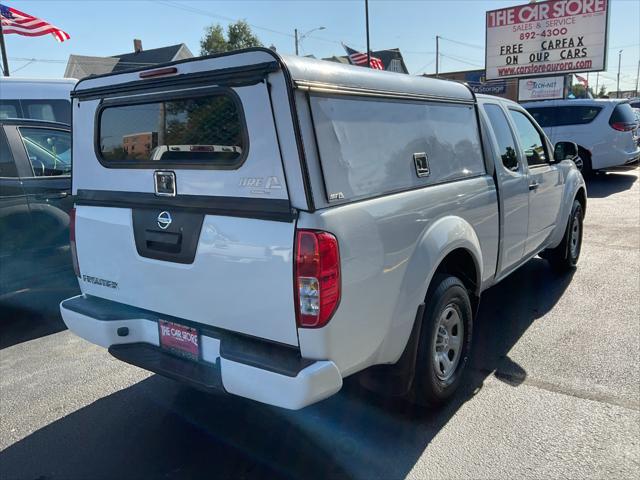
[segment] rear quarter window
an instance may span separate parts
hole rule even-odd
[[[151,168],[171,166],[177,168],[193,165],[227,169],[238,168],[246,156],[248,143],[239,101],[227,94],[216,94],[190,98],[165,99],[141,103],[107,106],[99,113],[98,144],[100,160],[106,166],[124,168],[128,167]]]
[[[587,124],[593,121],[598,115],[603,107],[595,106],[577,105],[575,106],[547,107],[530,107],[527,110],[541,127],[548,127],[572,125]]]

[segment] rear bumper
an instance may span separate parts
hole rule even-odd
[[[65,323],[72,332],[93,343],[107,348],[115,358],[207,391],[223,391],[268,404],[289,409],[299,409],[328,397],[339,391],[342,385],[342,378],[336,365],[330,361],[315,361],[301,358],[297,349],[240,335],[94,297],[81,295],[61,302],[60,309]],[[200,330],[201,359],[197,361],[188,360],[175,356],[159,347],[158,319],[172,321],[195,327]]]

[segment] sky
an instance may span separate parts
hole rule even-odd
[[[200,49],[199,42],[207,26],[213,23],[227,24],[238,19],[246,19],[265,46],[275,46],[279,53],[294,54],[294,28],[303,33],[323,25],[324,30],[312,32],[301,43],[300,53],[323,57],[345,54],[340,42],[362,51],[366,50],[364,0],[215,1],[209,0],[158,0],[140,1],[118,0],[0,0],[4,4],[44,19],[69,33],[72,39],[59,45],[51,35],[32,38],[6,34],[5,39],[12,75],[28,77],[62,77],[70,54],[110,56],[133,51],[133,38],[141,38],[145,50],[184,42],[196,56]],[[400,47],[411,74],[433,73],[435,69],[435,35],[443,37],[440,42],[442,72],[484,68],[485,11],[522,4],[527,0],[369,0],[370,40],[372,50]],[[640,55],[640,0],[612,0],[610,17],[607,71],[600,74],[600,84],[605,83],[608,90],[615,90],[619,50],[622,50],[620,89],[634,89]]]

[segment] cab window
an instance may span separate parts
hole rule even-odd
[[[520,111],[510,109],[510,113],[515,125],[517,134],[529,166],[536,166],[548,164],[548,156],[546,151],[544,138],[528,117]]]
[[[505,115],[501,107],[495,104],[485,104],[484,109],[488,116],[498,143],[500,157],[505,168],[516,173],[519,168],[519,164],[516,145],[512,132]]]
[[[32,167],[35,176],[53,176],[66,175],[70,174],[71,168],[71,144],[70,133],[67,131],[54,129],[30,127],[28,128],[19,128],[20,135]]]

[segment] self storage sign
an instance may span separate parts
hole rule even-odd
[[[485,62],[487,79],[548,75],[605,70],[606,63],[606,48],[609,0],[550,0],[544,2],[532,3],[509,8],[490,11],[486,13],[486,55]]]

